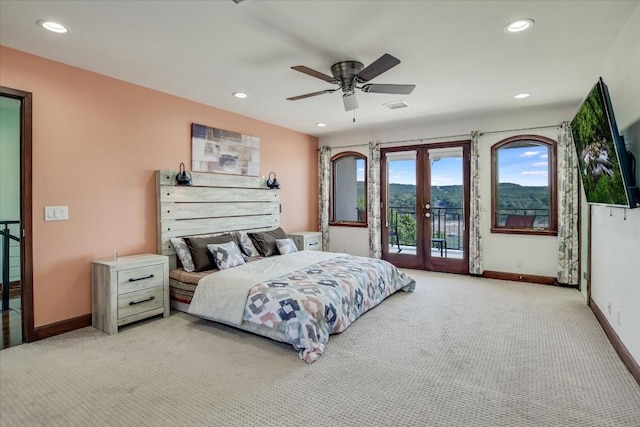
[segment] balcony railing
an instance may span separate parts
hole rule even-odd
[[[454,250],[461,250],[463,242],[463,208],[459,207],[431,207],[431,233],[432,239],[445,239],[447,248]],[[388,218],[390,237],[390,245],[399,247],[404,246],[416,246],[417,242],[416,221],[416,208],[389,206]],[[439,248],[437,241],[432,243],[432,248]]]
[[[538,208],[526,209],[522,208],[514,209],[508,209],[502,208],[498,210],[498,222],[499,226],[505,226],[506,221],[508,216],[534,216],[535,218],[533,224],[534,228],[549,228],[549,209],[545,208]]]

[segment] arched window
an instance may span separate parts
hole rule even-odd
[[[367,226],[366,169],[367,164],[365,155],[355,152],[343,152],[332,157],[332,182],[331,205],[331,225],[357,226]]]
[[[520,135],[501,140],[491,147],[492,163],[492,232],[499,233],[544,234],[557,235],[557,223],[556,152],[556,142],[548,138],[534,135]]]

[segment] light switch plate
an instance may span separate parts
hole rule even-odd
[[[68,206],[45,206],[44,211],[44,221],[59,221],[68,220]]]

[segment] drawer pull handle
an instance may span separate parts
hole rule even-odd
[[[154,300],[155,298],[155,296],[151,296],[150,298],[140,301],[137,302],[133,301],[129,302],[129,304],[130,306],[139,304]]]
[[[131,278],[130,277],[129,282],[133,282],[148,279],[152,278],[155,276],[152,274],[149,275],[144,277],[138,278]]]
[[[320,244],[317,242],[313,243],[309,243],[309,246],[314,246]]]

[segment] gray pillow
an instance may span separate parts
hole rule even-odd
[[[276,244],[276,239],[285,239],[289,237],[280,226],[279,228],[270,231],[251,233],[247,233],[262,256],[266,257],[279,254]]]
[[[208,250],[207,245],[225,243],[233,241],[233,237],[229,234],[222,234],[224,235],[199,237],[185,237],[184,239],[186,244],[189,249],[195,267],[194,271],[198,272],[217,269],[217,265],[214,259],[213,254]]]
[[[192,257],[190,251],[183,238],[170,238],[171,242],[174,248],[182,266],[185,271],[190,272],[194,272],[195,268]]]

